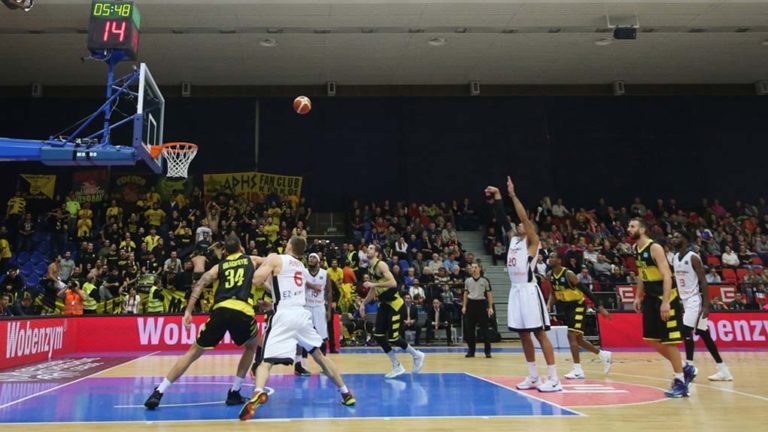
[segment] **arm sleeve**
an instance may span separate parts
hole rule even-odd
[[[597,306],[602,306],[602,301],[599,300],[587,285],[586,286],[583,282],[579,282],[577,286],[578,289],[591,301]]]
[[[482,277],[486,280],[487,284],[487,288],[486,292],[488,292],[492,291],[492,287],[489,279],[485,277]]]
[[[498,225],[502,227],[505,232],[509,232],[513,229],[507,218],[507,216],[502,200],[495,200],[492,206],[494,215]]]

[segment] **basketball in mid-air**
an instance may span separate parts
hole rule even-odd
[[[300,115],[304,115],[310,112],[312,107],[311,105],[311,101],[308,97],[304,96],[299,96],[294,99],[293,106],[294,110]]]

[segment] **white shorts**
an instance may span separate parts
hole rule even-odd
[[[265,332],[263,348],[264,352],[263,357],[265,362],[276,364],[293,364],[297,344],[308,351],[312,350],[321,346],[323,340],[313,326],[310,312],[303,307],[284,307],[279,309],[269,320]]]
[[[700,296],[696,295],[682,301],[684,309],[683,320],[683,324],[688,327],[695,328],[702,330],[707,330],[707,318],[700,318],[702,307],[702,301]]]
[[[508,328],[513,331],[530,331],[542,329],[549,330],[550,326],[550,320],[544,299],[540,289],[536,283],[529,283],[525,284],[513,284],[510,289],[508,304]]]
[[[312,323],[317,332],[322,339],[329,339],[328,330],[326,318],[326,309],[324,305],[308,305],[304,307],[311,313]]]

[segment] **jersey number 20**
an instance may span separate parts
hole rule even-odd
[[[237,286],[241,286],[244,281],[244,271],[243,267],[238,269],[229,269],[225,271],[225,278],[226,276],[225,287],[228,289]]]

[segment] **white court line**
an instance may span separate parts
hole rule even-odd
[[[326,421],[338,421],[351,420],[355,421],[368,420],[384,421],[395,420],[409,420],[413,419],[422,420],[442,420],[465,419],[481,419],[485,420],[498,419],[507,419],[518,418],[522,419],[541,418],[555,418],[558,416],[514,415],[493,415],[489,416],[410,416],[388,417],[332,417],[300,418],[288,419],[284,418],[268,419],[257,419],[253,418],[247,421],[256,423],[265,422],[285,422]],[[184,420],[156,420],[150,421],[146,420],[134,421],[88,421],[66,422],[54,422],[2,423],[5,425],[55,425],[59,426],[73,424],[142,424],[165,423],[195,423],[197,424],[209,422],[241,422],[236,418],[231,419],[206,419]]]
[[[499,383],[483,378],[473,374],[464,372],[467,375],[472,377],[495,385],[506,389],[529,398],[533,399],[552,405],[561,409],[569,411],[577,414],[577,415],[586,417],[587,415],[572,409],[547,400],[543,399],[537,397],[521,391],[517,389],[509,387]]]
[[[216,405],[222,404],[221,400],[217,401],[192,403],[166,404],[162,404],[163,407],[180,407],[193,406]],[[228,387],[232,385],[230,383],[218,382],[197,382],[195,383],[178,383],[177,386],[182,386],[191,384],[194,385],[225,385]],[[114,408],[137,408],[146,409],[146,407],[142,404],[140,405],[115,405]],[[268,396],[272,396],[275,392],[273,388],[264,386]],[[243,384],[243,386],[249,386],[254,387],[254,384]]]
[[[163,407],[184,407],[197,406],[214,405],[218,405],[222,404],[222,401],[214,401],[212,402],[186,403],[178,404],[162,404]],[[146,409],[144,405],[117,405],[113,408],[139,408]]]
[[[693,384],[698,387],[718,390],[743,396],[749,397],[768,402],[768,397],[753,394],[716,386],[704,384],[697,384],[694,382]],[[637,375],[621,373],[616,373],[612,372],[611,375],[618,375],[630,377],[640,378],[658,381],[664,381],[668,382],[671,380],[662,378]]]
[[[134,362],[156,354],[161,351],[156,351],[140,357],[124,362],[103,370],[95,372],[70,382],[65,383],[60,385],[13,401],[0,406],[0,409],[2,409],[30,399],[42,395],[79,382],[114,369]],[[58,422],[53,424],[59,424]]]

